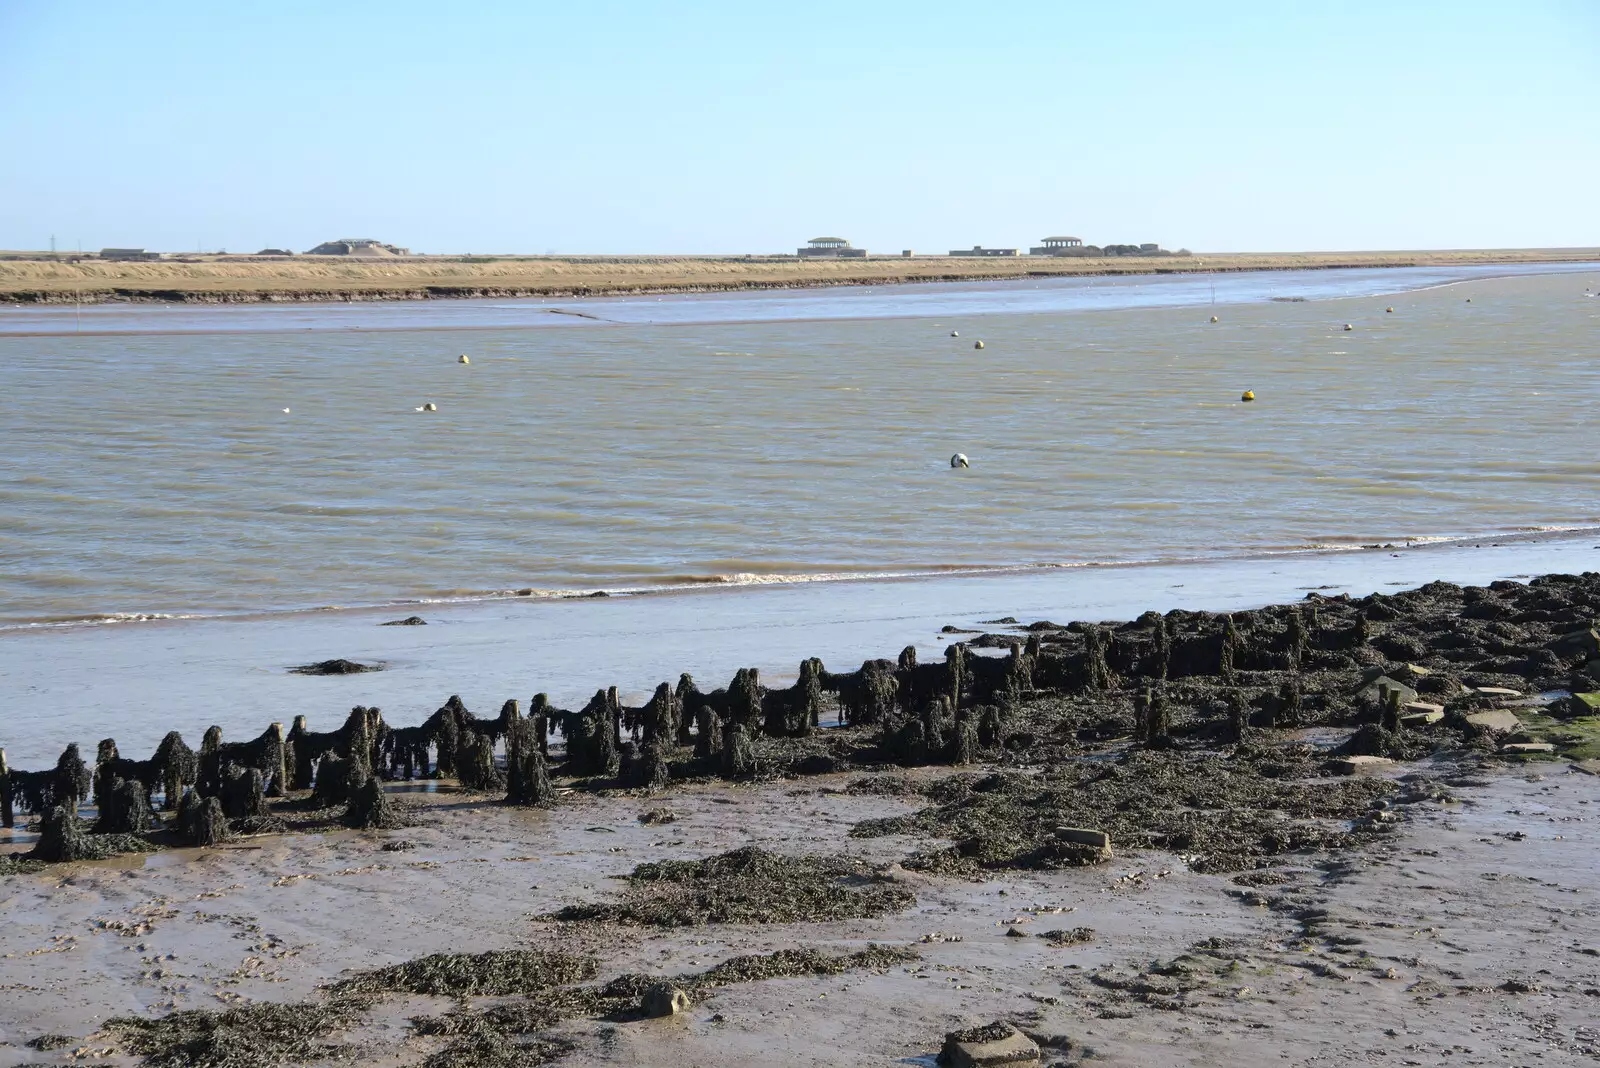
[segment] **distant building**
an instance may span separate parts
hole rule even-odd
[[[846,239],[835,237],[817,237],[809,240],[806,247],[797,249],[797,255],[802,258],[864,258],[867,254],[866,250],[853,248]]]
[[[1066,236],[1057,236],[1042,239],[1041,246],[1030,248],[1029,254],[1035,256],[1065,256],[1082,255],[1084,246],[1082,240],[1076,237]]]
[[[150,261],[162,259],[162,254],[157,252],[149,252],[141,248],[103,248],[100,252],[100,258],[104,260],[125,261]]]
[[[306,255],[319,255],[365,257],[386,257],[409,256],[409,249],[382,243],[372,239],[339,239],[321,244],[307,251]]]
[[[254,255],[261,256],[291,256],[295,254],[291,250],[275,248],[267,248],[259,251]]]
[[[1018,248],[986,248],[979,246],[974,246],[969,250],[951,250],[948,254],[952,257],[1014,257],[1018,255]]]

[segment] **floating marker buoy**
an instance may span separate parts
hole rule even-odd
[[[1386,313],[1393,313],[1395,309],[1391,306],[1385,308]]]
[[[985,347],[983,341],[979,340],[974,343],[974,349],[980,350]]]
[[[416,408],[413,410],[420,412],[437,412],[437,405],[433,402],[426,402],[424,405]]]
[[[1242,393],[1240,398],[1241,402],[1253,402],[1255,399],[1255,393],[1251,390],[1247,390]]]
[[[970,468],[969,460],[965,454],[957,453],[952,456],[950,460],[950,465],[952,469],[963,469]]]
[[[958,331],[952,331],[949,337],[956,338],[960,336]]]
[[[291,409],[287,407],[282,410],[283,414],[291,414]]]
[[[1219,317],[1214,314],[1210,319],[1210,323],[1219,323]]]
[[[1353,331],[1353,324],[1346,323],[1343,327],[1343,331]]]
[[[458,363],[464,365],[470,364],[470,358],[465,354],[463,354],[458,357]]]
[[[1466,300],[1465,302],[1469,303],[1471,302],[1471,298],[1466,298]]]

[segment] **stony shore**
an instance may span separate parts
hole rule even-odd
[[[1271,1064],[1357,1058],[1421,1064],[1575,1063],[1599,1055],[1600,941],[1592,803],[1599,800],[1600,574],[1462,588],[1441,582],[1393,595],[1323,597],[1224,616],[1182,610],[1121,623],[993,620],[982,633],[954,633],[944,661],[876,660],[843,674],[808,660],[793,688],[767,689],[751,671],[708,693],[686,678],[633,709],[603,689],[580,711],[508,704],[491,720],[450,701],[423,725],[394,727],[361,708],[336,732],[269,731],[249,743],[169,741],[151,761],[126,760],[103,742],[97,760],[8,775],[15,818],[0,940],[0,1057],[22,1065],[95,1057],[126,1064],[889,1064],[934,1054],[947,1035],[1000,1022],[1052,1064]]]
[[[1600,259],[1600,249],[1564,249],[1293,253],[1234,253],[1155,257],[1049,258],[879,257],[845,260],[802,260],[778,257],[418,257],[372,260],[314,257],[200,256],[154,262],[80,261],[0,258],[0,303],[39,304],[134,302],[213,304],[505,298],[560,298],[1015,279],[1021,277],[1063,277],[1453,265],[1582,262]]]

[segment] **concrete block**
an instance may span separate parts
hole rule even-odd
[[[1335,758],[1330,762],[1334,770],[1343,774],[1353,774],[1380,769],[1393,764],[1393,760],[1383,757],[1364,755],[1358,755]]]
[[[1518,697],[1522,696],[1521,692],[1513,689],[1502,687],[1488,686],[1490,687],[1477,687],[1475,692],[1486,695],[1504,697]]]
[[[1111,849],[1111,844],[1108,833],[1100,830],[1082,828],[1058,827],[1055,832],[1056,837],[1062,840],[1107,850]]]
[[[1469,725],[1480,730],[1507,733],[1521,728],[1521,723],[1512,712],[1502,709],[1468,713],[1464,718]]]
[[[1524,743],[1512,743],[1501,746],[1499,751],[1503,753],[1514,754],[1520,753],[1527,754],[1554,753],[1556,747],[1550,743],[1526,742]]]
[[[1426,702],[1414,701],[1402,706],[1400,721],[1403,725],[1411,727],[1425,727],[1441,721],[1445,715],[1443,706]]]

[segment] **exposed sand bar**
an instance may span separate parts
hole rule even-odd
[[[216,723],[228,738],[254,737],[265,723],[307,714],[314,729],[330,730],[357,704],[379,706],[393,723],[420,723],[452,692],[487,714],[512,695],[523,701],[542,690],[560,707],[578,707],[598,688],[616,684],[627,701],[642,702],[655,685],[687,672],[718,686],[739,667],[758,666],[769,685],[789,685],[802,658],[820,656],[832,670],[853,671],[866,657],[893,656],[908,643],[934,661],[960,636],[939,633],[942,625],[968,628],[1008,614],[1024,622],[1126,619],[1148,609],[1230,611],[1301,600],[1311,587],[1326,594],[1392,592],[1438,579],[1464,584],[1600,569],[1600,534],[1495,539],[1411,549],[1310,553],[1215,562],[1017,571],[932,579],[831,582],[572,600],[520,599],[271,615],[0,631],[0,685],[20,711],[8,725],[4,742],[14,767],[45,766],[70,742],[86,743],[112,732],[126,752],[149,752],[169,728],[194,736]],[[288,667],[339,657],[385,663],[386,671],[312,678],[287,672]],[[416,614],[428,620],[425,627],[378,627],[378,623]]]
[[[1600,259],[1600,248],[1201,254],[1190,256],[1083,258],[876,257],[850,260],[808,260],[756,257],[422,257],[381,260],[304,257],[266,258],[215,256],[156,262],[139,262],[0,259],[0,301],[47,302],[156,301],[210,303],[558,296],[688,292],[1037,277],[1339,268],[1576,262]]]

